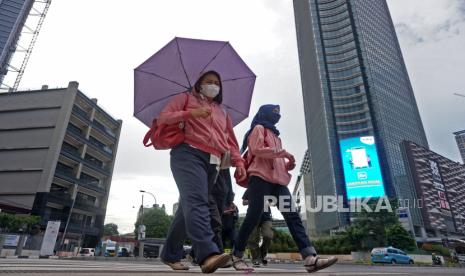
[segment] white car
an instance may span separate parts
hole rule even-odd
[[[91,256],[95,256],[95,249],[93,248],[82,248],[79,253],[79,256],[83,256],[87,257]]]

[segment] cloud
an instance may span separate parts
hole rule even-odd
[[[460,156],[452,132],[465,128],[465,124],[463,120],[465,116],[465,101],[453,95],[453,93],[462,93],[465,86],[465,79],[461,77],[465,60],[462,49],[465,44],[465,5],[463,1],[450,0],[436,1],[432,0],[420,1],[409,1],[389,0],[388,3],[397,33],[416,98],[429,143],[431,149],[453,160],[460,161]]]
[[[465,30],[465,2],[457,0],[444,0],[438,1],[434,0],[416,1],[408,1],[390,0],[388,2],[398,35],[403,37],[404,43],[414,44],[437,41],[451,38],[463,34]]]

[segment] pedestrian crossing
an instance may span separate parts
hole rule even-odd
[[[151,260],[135,262],[121,261],[120,262],[114,261],[61,260],[41,259],[0,259],[0,274],[5,273],[30,273],[34,272],[51,273],[81,273],[90,272],[99,273],[106,272],[110,273],[115,272],[144,272],[151,273],[149,272],[166,273],[172,273],[173,270],[160,262]],[[304,273],[303,267],[295,266],[295,269],[283,268],[274,268],[266,267],[255,269],[257,271],[263,272],[280,273],[287,272],[289,273],[298,272]],[[197,266],[190,266],[189,273],[201,272],[200,268]],[[232,268],[227,268],[223,269],[219,269],[217,272],[231,273],[236,271]]]

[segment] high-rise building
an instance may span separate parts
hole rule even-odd
[[[17,43],[22,29],[32,7],[35,2],[32,0],[0,0],[0,84],[10,68],[7,65],[16,49]]]
[[[385,0],[294,0],[294,7],[306,124],[310,164],[310,172],[306,180],[312,182],[307,185],[306,194],[312,197],[326,195],[341,195],[349,200],[355,198],[389,196],[410,199],[414,197],[414,186],[408,181],[399,143],[403,140],[409,140],[428,148],[428,144],[388,7]],[[349,214],[333,212],[335,213],[315,213],[311,231],[325,233],[347,225],[351,219]],[[414,213],[412,218],[419,220],[419,213]]]
[[[77,82],[70,82],[68,88],[58,89],[49,89],[44,86],[42,90],[10,93],[0,93],[0,209],[5,212],[30,214],[42,217],[42,225],[46,226],[48,220],[61,221],[60,233],[66,232],[65,241],[69,249],[74,246],[94,247],[103,233],[103,227],[118,143],[122,122],[113,118],[98,105],[96,99],[91,99],[78,90]]]
[[[465,163],[465,130],[463,130],[454,133],[457,144],[462,158],[464,165]]]
[[[173,213],[173,217],[176,213],[179,207],[179,202],[177,202],[173,204],[173,212],[172,215]]]
[[[414,229],[420,229],[420,235],[417,233],[417,239],[424,240],[448,237],[456,237],[461,238],[465,237],[465,165],[455,162],[432,151],[426,148],[409,141],[402,142],[402,149],[405,154],[405,161],[408,174],[415,188],[420,204],[416,204],[421,214],[421,219],[417,222],[413,222]]]

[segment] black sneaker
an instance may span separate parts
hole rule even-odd
[[[260,267],[261,266],[261,262],[259,261],[252,261],[253,268],[254,267]]]
[[[268,265],[268,261],[266,259],[262,259],[262,263],[265,267],[266,266]]]

